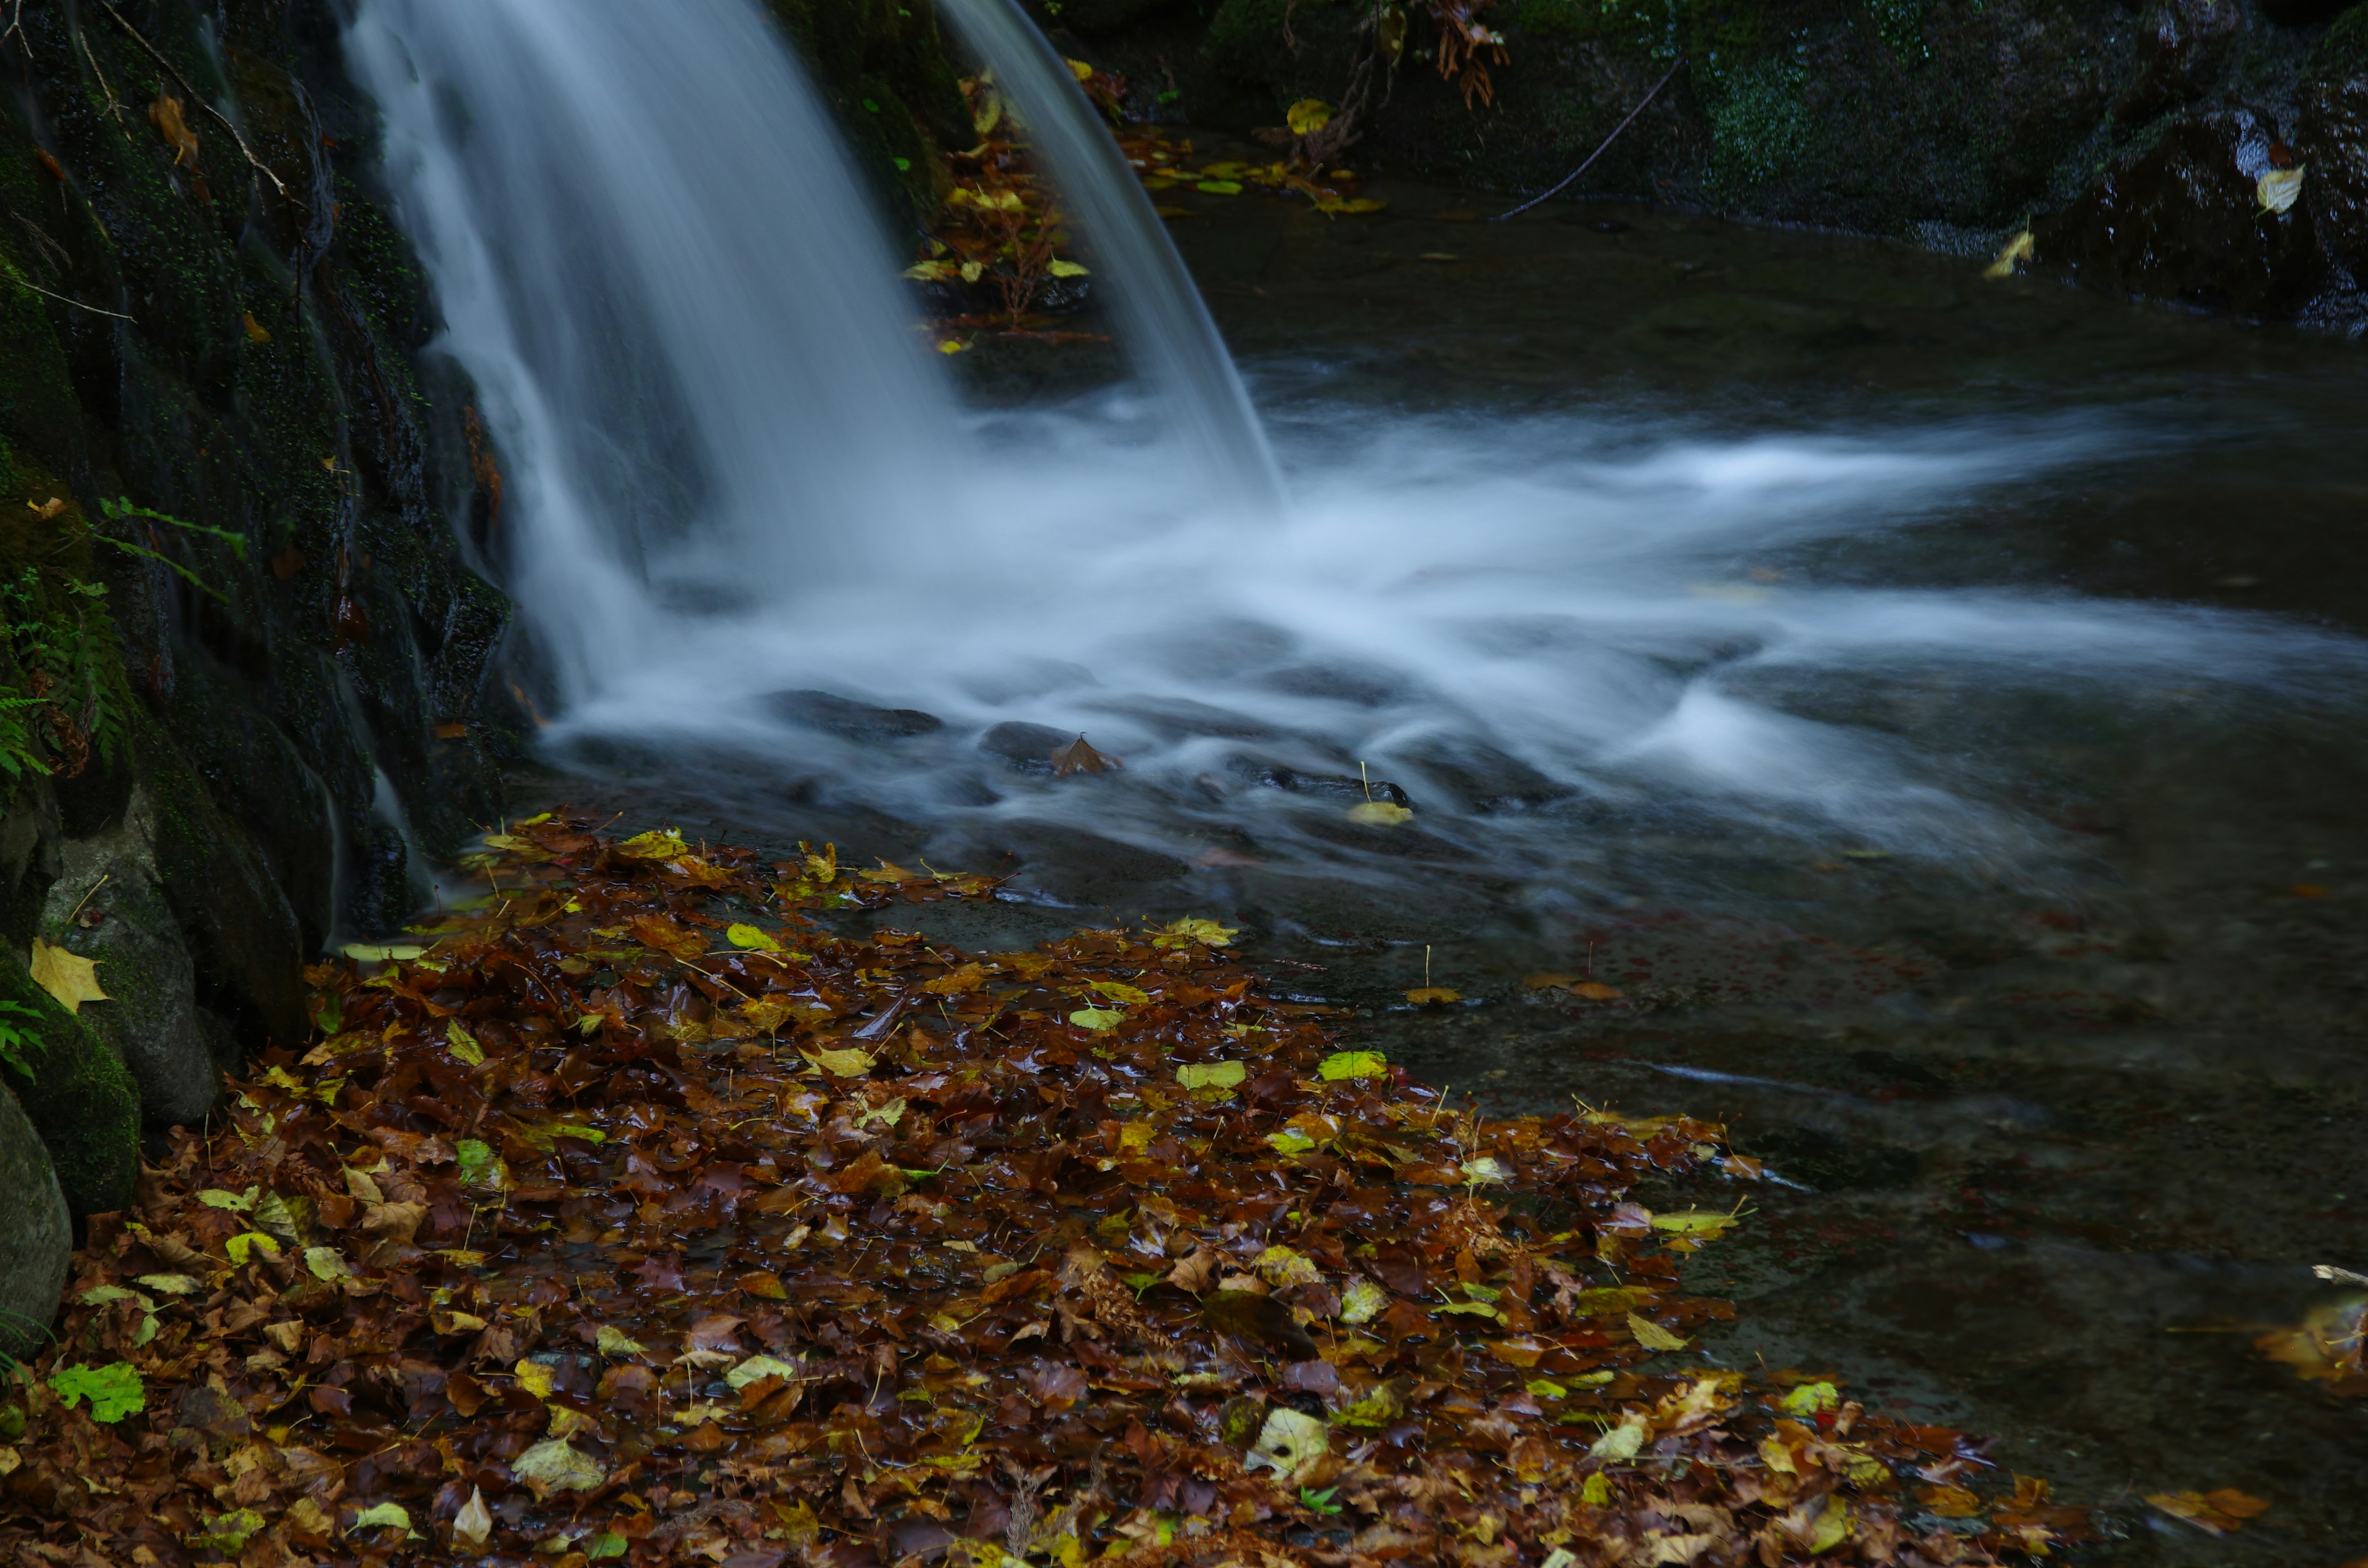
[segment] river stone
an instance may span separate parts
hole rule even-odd
[[[2065,210],[2038,219],[2032,225],[2037,263],[2067,271],[2086,284],[2257,317],[2275,314],[2305,299],[2321,274],[2307,203],[2281,213],[2260,212],[2255,182],[2269,168],[2277,128],[2267,117],[2249,108],[2237,108],[2191,115],[2171,123],[2151,148],[2118,162]]]
[[[21,1357],[36,1348],[55,1312],[69,1273],[73,1242],[71,1219],[47,1150],[13,1093],[0,1086],[0,1352]]]
[[[1013,721],[994,725],[980,738],[980,749],[1022,770],[1048,774],[1052,773],[1053,753],[1077,738],[1073,733],[1025,722]]]
[[[919,710],[881,708],[825,691],[803,689],[770,693],[758,700],[772,713],[794,724],[858,741],[893,741],[932,733],[944,728],[942,719]]]
[[[1384,779],[1306,772],[1252,756],[1236,756],[1227,758],[1226,772],[1247,783],[1294,793],[1353,801],[1369,799],[1411,809],[1414,801],[1399,785]]]
[[[62,845],[63,870],[45,904],[42,923],[49,939],[98,963],[97,980],[109,1000],[85,1003],[79,1016],[86,1028],[125,1063],[138,1085],[146,1122],[152,1128],[196,1124],[214,1108],[221,1093],[222,1074],[196,1015],[195,961],[165,896],[155,864],[154,812],[144,786],[135,789],[121,820],[106,831]]]
[[[2112,118],[2124,124],[2137,124],[2198,99],[2219,74],[2245,25],[2244,10],[2237,0],[2169,0],[2148,14],[2141,53],[2145,63],[2140,74],[2112,105]]]

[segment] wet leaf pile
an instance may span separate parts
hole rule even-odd
[[[489,838],[484,903],[313,971],[318,1040],[265,1061],[207,1138],[183,1133],[128,1212],[94,1220],[56,1346],[34,1367],[0,1452],[0,1556],[56,1565],[441,1562],[778,1564],[1232,1563],[1269,1568],[1452,1560],[1477,1568],[1833,1562],[1969,1565],[2045,1546],[2078,1522],[2033,1480],[1998,1475],[1959,1434],[1882,1419],[1824,1381],[1707,1366],[1693,1341],[1730,1307],[1681,1293],[1680,1262],[1748,1216],[1744,1203],[1656,1212],[1637,1200],[1645,1179],[1749,1182],[1709,1125],[1587,1110],[1540,1119],[1483,1119],[1338,1039],[1320,1010],[1267,1000],[1214,922],[1083,932],[1032,951],[978,956],[897,929],[836,937],[817,915],[993,897],[984,879],[839,867],[827,850],[782,864],[655,832],[617,843],[557,814]]]

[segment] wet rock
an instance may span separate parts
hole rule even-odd
[[[2112,104],[2112,118],[2123,125],[2138,124],[2198,99],[2220,74],[2244,27],[2244,12],[2237,0],[2169,0],[2156,6],[2146,18],[2142,72]]]
[[[2368,6],[2348,12],[2315,51],[2299,96],[2301,109],[2294,153],[2307,169],[2303,194],[2319,243],[2328,257],[2358,281],[2368,280]]]
[[[1178,0],[1065,0],[1058,8],[1057,23],[1087,38],[1101,38],[1114,34],[1158,14],[1175,7]]]
[[[73,1243],[70,1215],[46,1148],[13,1093],[0,1085],[0,1352],[22,1357],[36,1348],[55,1312],[68,1277]]]
[[[1040,724],[1015,721],[997,724],[987,731],[979,741],[980,749],[1024,771],[1051,775],[1053,753],[1077,738],[1072,733]]]
[[[1203,737],[1252,740],[1272,738],[1275,731],[1254,718],[1219,707],[1185,699],[1096,703],[1097,708],[1124,716],[1148,726],[1165,741]]]
[[[37,782],[17,788],[0,822],[0,937],[20,950],[28,947],[37,929],[40,906],[60,869],[58,846],[62,835],[56,794],[45,782]]]
[[[1422,769],[1476,810],[1486,812],[1515,811],[1537,808],[1571,796],[1577,791],[1507,753],[1484,744],[1439,742],[1418,747],[1407,754]]]
[[[2315,25],[2335,17],[2353,4],[2353,0],[2255,0],[2256,6],[2267,18],[2281,25],[2292,27]]]
[[[1405,696],[1406,684],[1380,672],[1313,665],[1289,666],[1268,673],[1258,683],[1268,689],[1293,696],[1343,701],[1368,707],[1383,706]]]
[[[196,1014],[196,965],[161,885],[155,859],[154,812],[144,789],[138,789],[120,823],[108,831],[62,846],[63,869],[45,903],[42,921],[48,939],[98,963],[98,980],[110,999],[84,1004],[83,1025],[121,1060],[139,1086],[145,1119],[152,1128],[200,1123],[219,1099],[222,1074]]]
[[[769,711],[790,722],[851,740],[870,742],[902,740],[943,729],[943,720],[919,710],[881,708],[820,690],[802,689],[772,693],[759,699]]]
[[[1256,757],[1238,756],[1227,759],[1227,772],[1235,778],[1257,786],[1306,795],[1354,801],[1368,798],[1412,809],[1413,801],[1398,784],[1380,779],[1368,780],[1357,776],[1309,773]]]
[[[1163,852],[1050,824],[1016,822],[981,828],[962,863],[989,867],[1017,865],[1010,884],[1017,890],[1064,903],[1117,906],[1159,902],[1172,895],[1172,884],[1191,871],[1187,862]]]
[[[2274,316],[2306,299],[2323,274],[2305,203],[2282,213],[2261,211],[2255,183],[2271,166],[2277,129],[2266,116],[2237,107],[2186,117],[2171,123],[2150,147],[2116,164],[2067,208],[2032,222],[2036,261],[2093,286],[2258,317]]]

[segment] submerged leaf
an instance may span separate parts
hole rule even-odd
[[[1410,808],[1391,801],[1370,800],[1356,804],[1347,813],[1349,821],[1367,825],[1394,826],[1410,820],[1414,814]]]
[[[1231,1088],[1240,1085],[1247,1077],[1245,1064],[1237,1061],[1206,1063],[1190,1063],[1178,1065],[1176,1074],[1178,1083],[1186,1089]]]

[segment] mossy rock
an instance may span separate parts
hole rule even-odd
[[[43,1040],[30,1083],[12,1077],[11,1087],[47,1149],[68,1208],[75,1218],[126,1209],[131,1201],[137,1174],[142,1109],[137,1088],[126,1067],[68,1011],[34,982],[13,950],[0,950],[0,999],[32,1009],[39,1017],[31,1026]]]
[[[2368,4],[2355,5],[2335,18],[2311,52],[2305,71],[2306,79],[2333,82],[2368,77]]]

